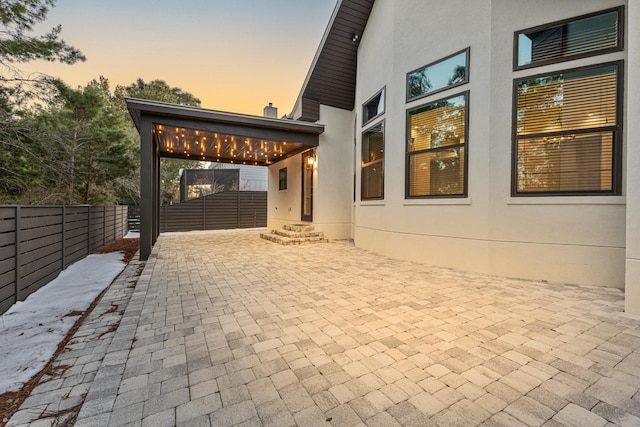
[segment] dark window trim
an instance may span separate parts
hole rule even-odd
[[[417,68],[406,73],[405,78],[405,87],[406,103],[414,101],[440,93],[457,87],[469,83],[470,67],[470,51],[471,47],[470,46],[466,48],[432,62],[426,65]],[[409,96],[409,75],[413,73],[432,66],[456,56],[464,52],[466,53],[465,74],[465,80],[461,82],[420,95],[412,97]]]
[[[521,30],[514,32],[513,55],[513,70],[516,71],[528,69],[545,65],[553,64],[575,60],[624,50],[625,9],[622,4],[621,6],[616,7],[570,18],[549,23]],[[518,64],[518,39],[520,34],[528,32],[538,31],[565,24],[575,21],[609,13],[614,11],[618,11],[618,22],[617,47],[605,48],[579,54],[527,64],[520,66]]]
[[[362,136],[367,132],[379,125],[382,125],[383,137],[383,142],[384,156],[380,159],[370,162],[364,163],[361,157],[360,173],[360,179],[361,183],[360,190],[360,201],[384,200],[385,175],[384,173],[386,153],[386,129],[385,119],[382,119],[366,129],[363,129],[361,133],[361,155],[362,157]],[[382,194],[378,197],[363,197],[363,171],[365,167],[371,166],[378,163],[382,164],[383,171]]]
[[[287,167],[283,167],[285,168],[280,168],[278,172],[279,184],[279,191],[283,191],[288,189],[288,174]],[[281,184],[283,184],[282,175],[284,171],[284,186]]]
[[[617,196],[622,194],[622,174],[623,160],[622,153],[623,149],[622,144],[623,130],[624,60],[603,63],[542,73],[518,78],[513,80],[512,94],[511,169],[511,197],[580,196]],[[558,74],[563,74],[592,69],[602,68],[616,65],[617,71],[616,116],[617,126],[610,126],[548,133],[538,134],[517,135],[517,108],[518,82]],[[571,134],[594,133],[608,131],[614,133],[613,151],[612,190],[601,190],[597,191],[591,190],[579,191],[527,192],[517,192],[517,146],[518,138],[533,138],[543,136],[559,136]]]
[[[386,103],[387,99],[386,92],[386,85],[362,104],[362,108],[364,109],[366,105],[378,96],[378,95],[383,94],[383,107],[382,112],[372,117],[367,121],[362,123],[363,128],[371,123],[386,113]],[[364,120],[364,113],[363,118]]]
[[[315,156],[315,149],[309,149],[301,153],[301,161],[302,161],[300,178],[301,190],[300,194],[301,210],[301,221],[313,222],[313,218],[314,204],[313,200],[314,196],[314,191],[315,189],[313,183],[314,179],[315,171],[313,167],[311,169],[311,173],[310,180],[311,178],[310,205],[310,212],[308,215],[304,214],[304,209],[305,179],[305,172],[307,165],[307,157],[311,157]]]
[[[468,197],[469,140],[469,118],[470,90],[466,90],[446,97],[441,98],[416,106],[410,108],[406,110],[405,143],[405,199],[431,199],[454,198],[464,198]],[[424,107],[433,104],[452,98],[458,97],[465,96],[465,136],[464,143],[431,149],[427,149],[411,152],[408,151],[408,143],[410,136],[410,112]],[[411,155],[420,154],[426,152],[432,152],[447,149],[456,148],[461,146],[465,147],[464,175],[463,194],[440,194],[436,195],[410,196],[410,172],[409,168]]]

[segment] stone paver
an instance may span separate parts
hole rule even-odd
[[[77,426],[109,425],[302,426],[595,425],[640,425],[640,318],[623,314],[624,294],[619,290],[506,279],[427,266],[383,257],[341,242],[305,246],[282,246],[260,239],[257,231],[160,236],[139,278],[135,273],[140,263],[133,262],[111,287],[55,362],[56,372],[44,378],[7,425],[56,425],[74,419]]]

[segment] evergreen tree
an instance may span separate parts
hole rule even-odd
[[[40,153],[44,154],[49,162],[46,187],[60,190],[56,198],[58,203],[72,204],[77,203],[113,203],[117,201],[112,191],[112,184],[116,179],[130,175],[137,167],[129,154],[132,142],[127,131],[128,125],[120,111],[113,106],[103,90],[93,82],[82,88],[72,89],[60,81],[53,81],[58,93],[53,104],[46,108],[42,108],[33,118],[35,134],[30,137],[39,144]]]

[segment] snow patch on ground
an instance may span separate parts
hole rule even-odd
[[[58,277],[31,295],[24,301],[16,303],[0,317],[0,394],[10,391],[17,391],[30,379],[44,368],[56,350],[58,345],[64,338],[79,316],[64,316],[73,311],[84,312],[93,301],[115,278],[124,269],[125,264],[122,260],[122,253],[115,252],[104,254],[92,254],[63,270]]]

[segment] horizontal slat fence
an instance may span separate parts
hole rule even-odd
[[[140,206],[129,206],[128,213],[128,227],[129,231],[133,231],[138,232],[140,231]]]
[[[171,205],[162,205],[160,211],[160,232],[203,230],[209,230],[266,227],[267,221],[267,192],[254,191],[226,191]]]
[[[127,206],[0,206],[0,314],[4,312],[17,301],[21,301],[53,279],[65,268],[108,243],[124,236],[127,231]]]

